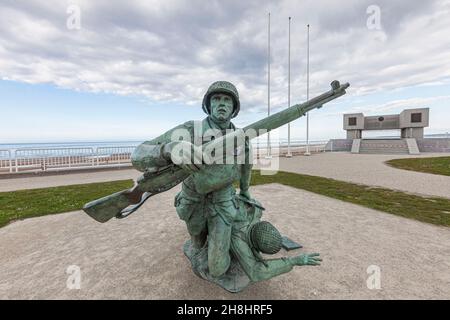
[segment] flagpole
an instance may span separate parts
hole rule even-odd
[[[309,49],[310,38],[309,33],[310,29],[310,25],[308,23],[307,28],[307,102],[309,99],[309,59],[310,47]],[[307,142],[306,147],[306,151],[304,155],[308,155],[307,156],[311,155],[309,145],[309,112],[307,112],[306,117],[306,138]]]
[[[290,47],[291,49],[290,42],[290,33],[291,17],[289,17],[289,27],[288,46],[288,107],[290,107],[291,106],[290,101]],[[292,157],[290,146],[290,123],[288,123],[288,148],[287,152],[286,157]]]
[[[268,14],[268,103],[267,101],[268,107],[268,116],[270,116],[270,11]],[[271,154],[270,135],[270,130],[267,134],[267,153],[266,158],[271,158]]]

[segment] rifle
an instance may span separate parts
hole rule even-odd
[[[84,205],[83,210],[96,221],[104,223],[114,217],[121,219],[126,217],[137,210],[146,200],[152,196],[170,189],[176,186],[191,174],[178,166],[171,164],[160,168],[152,168],[144,173],[138,180],[133,188],[124,190],[90,202]],[[212,148],[222,146],[225,141],[245,141],[242,138],[246,131],[251,130],[255,134],[250,138],[254,138],[266,132],[280,127],[303,116],[311,110],[320,108],[326,103],[346,94],[345,89],[349,88],[349,83],[341,84],[336,80],[331,83],[331,90],[328,91],[303,103],[294,105],[284,110],[267,117],[249,125],[242,129],[236,130],[210,142],[203,145],[204,148]]]

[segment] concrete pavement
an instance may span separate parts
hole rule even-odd
[[[399,169],[388,166],[384,162],[391,159],[414,157],[425,157],[450,156],[450,154],[441,153],[416,155],[412,156],[406,155],[392,155],[354,154],[343,152],[337,152],[333,153],[324,153],[314,154],[310,156],[300,156],[289,158],[280,158],[280,170],[324,177],[345,181],[373,186],[378,186],[407,192],[416,194],[436,196],[450,198],[450,176],[437,175],[406,170]]]
[[[450,233],[448,229],[396,216],[277,184],[251,187],[252,196],[262,201],[267,210],[263,217],[279,228],[282,233],[304,245],[303,249],[290,253],[320,252],[324,263],[319,267],[297,267],[291,272],[261,283],[254,284],[239,294],[232,294],[195,276],[182,252],[182,245],[188,237],[185,225],[176,215],[172,202],[177,188],[150,199],[138,212],[123,220],[113,220],[104,224],[98,223],[80,211],[29,219],[13,223],[0,229],[0,299],[450,299]],[[81,289],[68,289],[67,285],[70,275],[65,272],[74,264],[81,270]],[[367,282],[378,267],[380,271],[381,289],[369,289]]]

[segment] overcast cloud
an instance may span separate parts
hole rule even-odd
[[[126,1],[88,0],[81,1],[36,0],[32,1],[3,1],[0,5],[0,78],[34,83],[51,83],[64,88],[129,95],[142,95],[154,101],[171,102],[199,105],[205,90],[212,81],[223,79],[231,81],[238,86],[246,112],[264,110],[267,102],[267,12],[271,13],[272,65],[272,104],[279,107],[286,104],[287,84],[288,17],[292,15],[291,36],[291,89],[293,102],[304,99],[306,76],[306,24],[311,23],[311,88],[312,94],[328,89],[328,84],[334,79],[351,82],[352,97],[382,90],[449,81],[450,75],[450,42],[448,36],[450,29],[450,0],[413,1],[409,0],[285,1],[168,1],[130,0]],[[81,30],[70,30],[66,27],[67,7],[71,4],[78,5],[81,10]],[[368,18],[367,7],[374,4],[381,8],[381,30],[368,30],[366,23]]]

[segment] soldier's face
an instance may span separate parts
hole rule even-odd
[[[218,93],[211,96],[210,101],[211,112],[211,116],[216,120],[221,121],[225,121],[230,119],[234,108],[234,104],[231,95]]]

